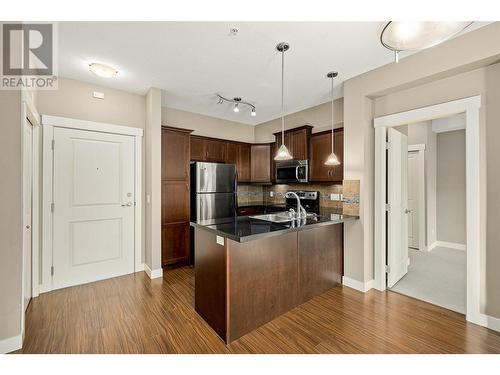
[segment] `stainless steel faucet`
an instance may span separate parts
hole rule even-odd
[[[287,192],[284,196],[288,198],[295,197],[297,201],[297,210],[295,213],[295,218],[298,219],[306,218],[307,216],[306,210],[302,207],[299,196],[294,192]]]

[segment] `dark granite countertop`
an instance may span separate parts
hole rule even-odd
[[[338,224],[358,219],[358,216],[352,216],[335,213],[328,214],[323,211],[320,216],[307,218],[306,220],[302,220],[298,225],[296,221],[281,223],[276,223],[250,218],[250,216],[240,216],[228,218],[191,222],[191,226],[212,232],[222,237],[230,239],[239,242],[245,242],[271,236],[277,236],[286,233],[310,229],[321,226]]]

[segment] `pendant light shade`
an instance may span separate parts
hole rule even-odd
[[[282,42],[277,45],[276,49],[281,53],[282,60],[281,79],[281,115],[282,128],[281,145],[277,153],[274,158],[275,161],[284,161],[294,159],[290,152],[285,145],[284,142],[285,137],[284,136],[284,53],[290,48],[289,44],[285,42]]]
[[[334,87],[333,82],[334,78],[337,77],[338,73],[336,72],[329,72],[327,75],[328,78],[331,79],[331,153],[328,157],[324,164],[327,165],[331,166],[335,166],[340,165],[340,163],[337,156],[334,152],[334,100],[333,91]]]
[[[401,22],[391,21],[386,24],[380,36],[380,40],[384,47],[396,52],[403,51],[413,51],[420,50],[431,47],[445,41],[468,27],[473,22],[419,22],[405,21]]]

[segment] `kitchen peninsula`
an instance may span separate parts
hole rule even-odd
[[[341,283],[343,256],[343,222],[357,219],[356,216],[323,213],[319,215],[280,223],[256,219],[249,216],[240,216],[222,219],[191,222],[191,226],[195,228],[195,309],[225,342],[229,343],[271,320],[314,297]]]

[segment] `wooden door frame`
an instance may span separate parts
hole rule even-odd
[[[425,239],[426,233],[426,226],[427,222],[426,211],[426,203],[425,186],[426,182],[425,169],[425,152],[426,144],[417,144],[413,145],[408,145],[408,153],[412,152],[416,152],[418,155],[418,195],[419,203],[418,201],[419,217],[418,219],[419,223],[419,250],[424,251],[428,250]]]
[[[375,235],[374,263],[375,269],[375,288],[382,291],[386,289],[386,211],[385,207],[386,199],[386,140],[387,128],[404,125],[410,125],[416,123],[450,116],[461,113],[465,113],[466,123],[466,145],[467,229],[467,289],[466,320],[484,326],[490,326],[489,317],[481,313],[480,307],[481,297],[481,271],[480,252],[485,246],[485,237],[481,230],[481,220],[485,215],[484,208],[480,202],[484,201],[485,183],[485,178],[481,179],[480,171],[481,167],[480,158],[480,141],[481,133],[479,115],[479,110],[481,106],[481,95],[470,97],[380,117],[374,119],[375,137]]]
[[[142,237],[142,186],[143,182],[142,173],[142,153],[143,129],[134,127],[81,120],[55,116],[41,115],[41,122],[43,131],[42,150],[43,179],[42,220],[42,228],[43,238],[41,256],[41,266],[37,265],[42,271],[39,293],[49,292],[53,289],[51,271],[53,263],[53,214],[51,208],[53,200],[53,169],[54,165],[52,143],[55,128],[65,128],[122,135],[134,136],[134,180],[135,198],[134,221],[134,272],[141,272],[145,270],[142,256],[144,251]]]
[[[21,92],[21,138],[23,143],[22,147],[21,176],[23,176],[23,187],[21,208],[23,215],[23,223],[22,228],[23,234],[25,229],[24,216],[24,160],[26,156],[24,144],[24,126],[28,123],[32,128],[32,222],[31,226],[32,240],[31,248],[32,256],[32,275],[31,284],[32,292],[31,294],[33,299],[39,295],[38,286],[38,281],[39,277],[38,268],[40,233],[40,222],[39,218],[40,208],[40,150],[39,146],[40,136],[40,117],[34,105],[31,93],[23,89]],[[23,239],[22,252],[22,267],[21,276],[22,280],[21,299],[21,340],[24,340],[25,328],[25,320],[24,297],[26,293],[24,283],[25,255],[26,249]]]

